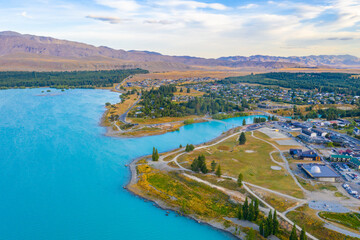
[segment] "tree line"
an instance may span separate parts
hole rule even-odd
[[[297,89],[316,89],[320,92],[333,92],[339,94],[360,95],[360,80],[352,77],[352,74],[342,73],[299,73],[277,72],[270,72],[272,73],[257,74],[253,74],[245,76],[231,77],[226,78],[223,80],[219,81],[219,83],[228,84],[230,83],[235,84],[241,82],[262,84],[263,85],[274,85],[286,88]]]
[[[139,104],[143,106],[140,113],[136,113],[136,117],[147,117],[151,118],[170,117],[181,117],[191,115],[203,115],[208,114],[213,115],[222,112],[230,112],[243,111],[243,108],[239,105],[225,100],[220,98],[202,97],[194,97],[185,102],[173,102],[174,93],[178,90],[176,88],[174,85],[162,86],[158,89],[152,89],[148,91],[142,91],[142,98]],[[131,118],[135,116],[135,111],[128,114]]]
[[[22,71],[16,72],[10,71],[4,72],[0,72],[0,88],[29,87],[46,87],[44,86],[61,88],[78,87],[112,87],[114,83],[119,83],[129,76],[134,74],[145,73],[149,71],[141,69],[137,68],[137,69],[92,71],[79,71],[57,72],[28,72]]]

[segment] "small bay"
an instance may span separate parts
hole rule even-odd
[[[124,190],[130,176],[129,169],[124,166],[139,156],[150,154],[154,145],[161,152],[167,151],[188,143],[197,144],[211,140],[232,127],[241,125],[244,118],[250,124],[255,116],[228,119],[221,122],[215,121],[184,126],[180,130],[162,135],[138,138],[117,138],[105,136],[106,129],[98,125],[104,110],[105,102],[115,103],[119,101],[119,94],[105,90],[81,89],[67,90],[63,92],[52,88],[50,93],[43,89],[11,89],[0,91],[0,239],[13,240],[42,240],[85,239],[89,240],[136,239],[208,239],[234,239],[231,235],[172,213],[166,217],[164,211]]]

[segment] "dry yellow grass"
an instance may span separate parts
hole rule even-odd
[[[119,115],[119,116],[126,112],[131,106],[135,103],[139,96],[136,94],[132,94],[134,95],[130,95],[129,98],[124,101],[120,103],[114,104],[105,108],[109,109],[108,110],[106,113],[106,118],[110,117],[110,115]]]
[[[160,72],[156,72],[145,74],[140,74],[136,75],[128,81],[141,81],[147,79],[160,79],[158,80],[169,79],[189,78],[202,77],[209,77],[222,79],[228,77],[233,76],[237,76],[249,74],[249,73],[238,72],[228,71],[203,71],[200,70],[196,71],[176,71]]]

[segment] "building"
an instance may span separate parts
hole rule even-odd
[[[359,136],[360,134],[360,130],[358,128],[354,128],[353,133],[355,134],[353,135]]]
[[[331,155],[330,158],[331,161],[342,162],[346,162],[350,161],[350,160],[352,157],[348,155]]]
[[[360,170],[360,160],[357,158],[351,158],[349,162],[349,164],[353,167],[358,170]]]
[[[318,135],[316,133],[306,129],[302,129],[302,133],[310,137],[315,137]]]
[[[291,154],[289,155],[297,155],[302,153],[302,149],[290,149],[289,153]]]
[[[327,132],[324,131],[319,129],[314,128],[311,130],[319,136],[324,137],[327,135]]]
[[[339,175],[334,171],[332,169],[325,165],[319,164],[302,164],[301,167],[301,169],[305,172],[307,176],[318,181],[335,182],[340,178],[340,175]]]
[[[319,161],[321,160],[319,156],[313,151],[304,151],[306,152],[302,152],[301,156],[300,154],[300,159],[304,160],[313,161]]]

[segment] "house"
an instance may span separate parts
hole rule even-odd
[[[310,151],[301,152],[303,153],[300,155],[300,159],[304,160],[319,161],[321,160],[319,156],[313,151],[310,150]]]
[[[312,137],[316,137],[318,135],[316,133],[306,129],[302,129],[302,133],[308,136]]]
[[[289,155],[298,155],[299,153],[299,156],[302,152],[302,149],[290,149],[289,153],[291,154]]]
[[[350,161],[350,160],[352,157],[348,155],[331,155],[330,158],[331,161],[342,162],[346,162]]]
[[[324,131],[319,129],[314,128],[314,129],[311,130],[319,136],[324,137],[327,135],[327,132]]]
[[[349,162],[349,164],[353,167],[358,170],[360,170],[360,160],[357,158],[351,158]]]

